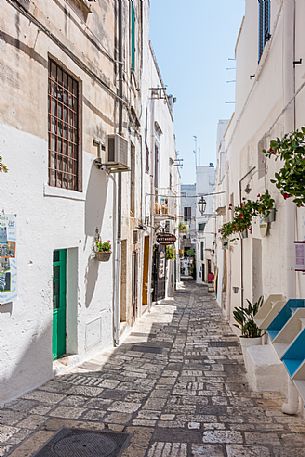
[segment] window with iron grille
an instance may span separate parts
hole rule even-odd
[[[258,61],[260,61],[265,47],[267,42],[271,38],[270,31],[270,22],[271,4],[271,0],[258,0],[259,14],[259,44],[258,57]]]
[[[80,160],[79,119],[79,83],[59,65],[52,60],[49,60],[49,73],[48,96],[49,107],[48,122],[49,160],[48,168],[49,182],[50,186],[77,191],[81,191]]]

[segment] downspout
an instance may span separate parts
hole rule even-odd
[[[120,339],[120,288],[121,266],[121,229],[122,211],[121,204],[122,184],[121,173],[118,173],[117,192],[117,234],[116,245],[115,268],[115,277],[114,300],[114,346],[118,346]],[[123,55],[122,48],[123,44],[122,37],[123,20],[122,13],[122,4],[121,0],[118,0],[118,54],[119,76],[119,88],[118,86],[119,94],[119,114],[118,133],[122,136],[123,124],[123,104],[122,100],[123,92],[123,64],[122,59]]]
[[[243,308],[244,298],[244,284],[243,265],[243,239],[244,238],[240,237],[240,307]],[[241,185],[242,181],[246,178],[253,172],[256,167],[254,165],[239,181],[239,203],[241,206],[242,200],[242,192]]]
[[[148,287],[147,288],[149,296],[148,297],[148,310],[150,311],[152,304],[152,293],[151,288],[152,280],[153,258],[154,232],[154,219],[155,197],[154,175],[155,171],[155,134],[154,129],[155,107],[155,102],[152,96],[152,93],[150,93],[150,104],[151,108],[150,113],[151,117],[150,121],[151,127],[151,159],[150,164],[151,168],[150,175],[150,232],[149,258]]]
[[[296,82],[295,79],[295,68],[293,63],[295,60],[295,48],[296,32],[295,28],[296,22],[296,7],[295,0],[285,0],[283,5],[284,19],[283,49],[284,101],[284,106],[287,106],[289,102],[293,99],[293,103],[288,106],[284,116],[284,125],[285,133],[295,130],[296,124],[295,89]],[[287,261],[286,282],[286,288],[287,298],[295,298],[296,294],[296,282],[295,273],[293,267],[294,258],[293,251],[293,245],[295,234],[296,207],[294,203],[290,201],[285,201],[286,239],[286,257]],[[296,387],[288,375],[288,388],[287,403],[283,404],[282,408],[282,412],[286,414],[293,415],[298,414],[299,399]]]

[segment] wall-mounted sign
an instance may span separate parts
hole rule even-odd
[[[305,241],[301,242],[295,242],[295,271],[305,271]]]
[[[165,232],[160,232],[162,233],[158,233],[156,239],[157,243],[161,244],[162,245],[170,245],[175,243],[176,241],[176,236],[173,234]]]
[[[16,298],[16,216],[0,213],[0,305],[8,303],[12,301]]]

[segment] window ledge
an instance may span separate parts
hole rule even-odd
[[[46,184],[45,183],[43,190],[43,195],[46,197],[52,197],[63,198],[71,200],[81,201],[85,201],[86,199],[85,193],[83,192],[74,191],[50,186]]]
[[[89,0],[65,0],[76,13],[75,7],[83,14],[85,19],[86,19],[89,13],[92,13],[92,9]]]

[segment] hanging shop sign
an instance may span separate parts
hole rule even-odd
[[[305,241],[301,242],[296,242],[298,241],[294,242],[295,248],[295,271],[305,271]]]
[[[3,213],[0,213],[0,305],[12,302],[16,297],[16,215],[11,215]]]
[[[176,236],[173,234],[165,232],[160,232],[162,233],[158,233],[156,239],[157,243],[161,244],[162,245],[170,245],[175,243],[176,241]]]

